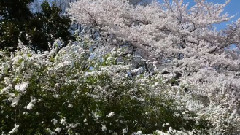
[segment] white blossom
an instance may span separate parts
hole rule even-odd
[[[19,127],[19,125],[15,124],[15,126],[10,132],[9,130],[9,134],[12,134],[17,132]]]
[[[34,106],[35,102],[36,104],[36,99],[33,97],[31,97],[31,100],[28,104],[26,108],[26,109],[31,110]]]
[[[115,115],[115,113],[114,112],[110,112],[107,116],[107,117],[111,117]]]
[[[106,125],[102,125],[102,129],[101,127],[102,131],[106,131],[107,129]]]
[[[28,86],[28,82],[22,82],[22,83],[15,85],[15,89],[21,92],[25,91],[26,90]]]
[[[11,105],[13,107],[17,106],[21,96],[19,94],[18,96],[11,98],[8,99],[12,102]]]
[[[59,133],[60,133],[62,129],[60,128],[56,128],[55,131]]]

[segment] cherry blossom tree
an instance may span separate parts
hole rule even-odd
[[[163,4],[155,1],[145,6],[141,5],[134,6],[130,4],[125,0],[79,0],[69,5],[68,13],[74,21],[96,29],[101,33],[100,36],[108,36],[108,43],[104,45],[115,45],[120,46],[123,42],[128,43],[141,51],[141,56],[150,61],[162,72],[165,70],[159,68],[167,64],[167,69],[169,74],[163,74],[163,77],[166,78],[166,82],[171,82],[172,91],[169,91],[169,95],[174,96],[180,101],[185,103],[188,108],[197,112],[201,116],[206,117],[214,123],[215,127],[214,131],[239,133],[240,109],[240,104],[239,97],[240,87],[239,83],[240,59],[233,58],[231,54],[226,52],[226,48],[233,44],[239,47],[240,43],[239,20],[224,31],[217,31],[213,26],[233,18],[227,14],[223,12],[226,5],[230,2],[229,0],[222,4],[216,4],[208,2],[204,0],[195,0],[195,5],[190,7],[182,0],[172,0],[174,1],[164,0]]]

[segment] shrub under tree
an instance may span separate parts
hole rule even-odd
[[[144,133],[165,132],[170,130],[173,132],[190,132],[195,133],[200,132],[204,133],[212,124],[203,119],[195,119],[196,115],[180,106],[176,101],[163,93],[168,89],[160,79],[158,75],[153,76],[141,75],[133,78],[129,76],[127,71],[131,70],[131,65],[117,63],[117,58],[121,55],[121,50],[112,49],[112,52],[100,58],[90,58],[91,54],[95,53],[90,50],[90,43],[84,41],[77,44],[69,45],[63,48],[54,56],[57,49],[53,48],[50,52],[46,52],[41,54],[36,54],[29,49],[24,47],[20,50],[12,54],[11,57],[5,56],[0,59],[1,68],[0,85],[0,105],[1,109],[0,116],[0,132],[3,134],[67,134],[130,134],[140,132]],[[125,59],[132,59],[129,55]]]

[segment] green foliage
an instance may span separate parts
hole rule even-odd
[[[197,125],[195,120],[191,119],[184,119],[182,113],[175,108],[173,102],[162,99],[159,97],[152,97],[147,93],[147,89],[132,91],[132,88],[136,87],[134,82],[121,82],[121,84],[114,84],[108,75],[100,75],[95,77],[79,78],[83,81],[78,82],[78,85],[69,83],[61,85],[58,91],[47,91],[41,88],[41,84],[38,83],[37,77],[32,78],[26,93],[25,95],[21,97],[19,104],[15,107],[6,107],[11,105],[5,101],[1,100],[1,106],[3,106],[4,113],[1,113],[1,131],[10,131],[15,123],[20,125],[18,132],[18,134],[37,134],[35,133],[47,134],[47,128],[53,131],[57,128],[61,128],[60,134],[72,133],[89,134],[103,134],[114,133],[122,134],[123,129],[127,129],[129,134],[138,131],[143,131],[143,133],[151,133],[156,130],[167,131],[170,126],[175,129],[180,130],[191,130],[201,128],[205,128],[206,125]],[[103,86],[110,85],[107,89],[110,94],[106,96],[95,98],[98,94],[94,92],[93,87],[98,85]],[[28,110],[24,108],[31,101],[31,97],[36,97],[37,102],[32,110]],[[67,128],[67,126],[60,121],[66,117],[66,123],[73,123],[78,126],[75,128]],[[53,76],[49,82],[57,83],[58,79]],[[105,125],[107,129],[102,131],[102,125]],[[109,112],[114,112],[113,116],[108,116]],[[53,119],[59,121],[55,124],[53,123]],[[180,116],[174,116],[177,112]],[[46,76],[41,74],[40,78]],[[59,95],[57,98],[53,95]],[[72,108],[68,106],[72,104]],[[7,119],[6,116],[10,116]],[[164,126],[167,122],[168,124]]]
[[[0,30],[1,31],[0,34],[0,44],[1,44],[0,48],[2,49],[10,44],[11,44],[13,48],[14,46],[16,49],[18,42],[17,43],[18,39],[19,33],[18,27],[20,27],[15,23],[14,22],[5,20],[6,21],[1,21]]]
[[[28,8],[28,4],[34,1],[32,0],[1,0],[0,3],[0,15],[6,20],[18,21],[21,22],[23,20],[28,20],[31,15],[32,15]]]
[[[60,15],[61,13],[61,9],[55,6],[54,3],[51,7],[47,1],[42,2],[42,12],[38,13],[36,13],[29,23],[27,29],[32,45],[38,49],[43,50],[47,50],[49,49],[48,42],[51,46],[55,40],[61,37],[61,38],[65,44],[69,42],[67,41],[73,39],[73,38],[68,30],[71,24],[71,22],[69,18],[65,16]]]
[[[13,50],[16,49],[18,41],[18,39],[20,39],[24,42],[26,43],[25,34],[24,36],[25,31],[25,27],[27,23],[32,16],[32,14],[29,10],[28,8],[28,4],[32,2],[34,0],[1,0],[0,3],[0,49],[4,49],[6,47],[12,47],[9,49]]]
[[[44,1],[42,5],[42,12],[31,13],[27,5],[34,0],[6,0],[8,1],[2,0],[4,1],[0,1],[0,16],[3,18],[0,18],[0,44],[1,42],[0,49],[8,48],[7,49],[13,48],[10,50],[15,50],[17,47],[19,38],[25,45],[31,45],[34,49],[45,50],[49,50],[49,44],[53,44],[55,39],[61,38],[64,44],[67,44],[69,40],[73,39],[69,31],[68,30],[71,24],[71,22],[69,18],[60,14],[62,10],[54,5],[50,6],[48,2]]]

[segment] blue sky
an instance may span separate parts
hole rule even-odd
[[[218,30],[220,30],[226,27],[227,25],[228,24],[232,22],[235,22],[239,17],[240,19],[240,0],[231,0],[231,2],[229,3],[225,9],[225,13],[226,11],[230,16],[235,15],[235,17],[228,22],[225,22],[220,24],[214,25],[216,26]],[[225,3],[225,0],[206,0],[207,2],[218,3],[220,4]],[[189,3],[189,6],[193,6],[195,4],[194,0],[184,0],[185,3]],[[163,0],[159,0],[160,2]]]

